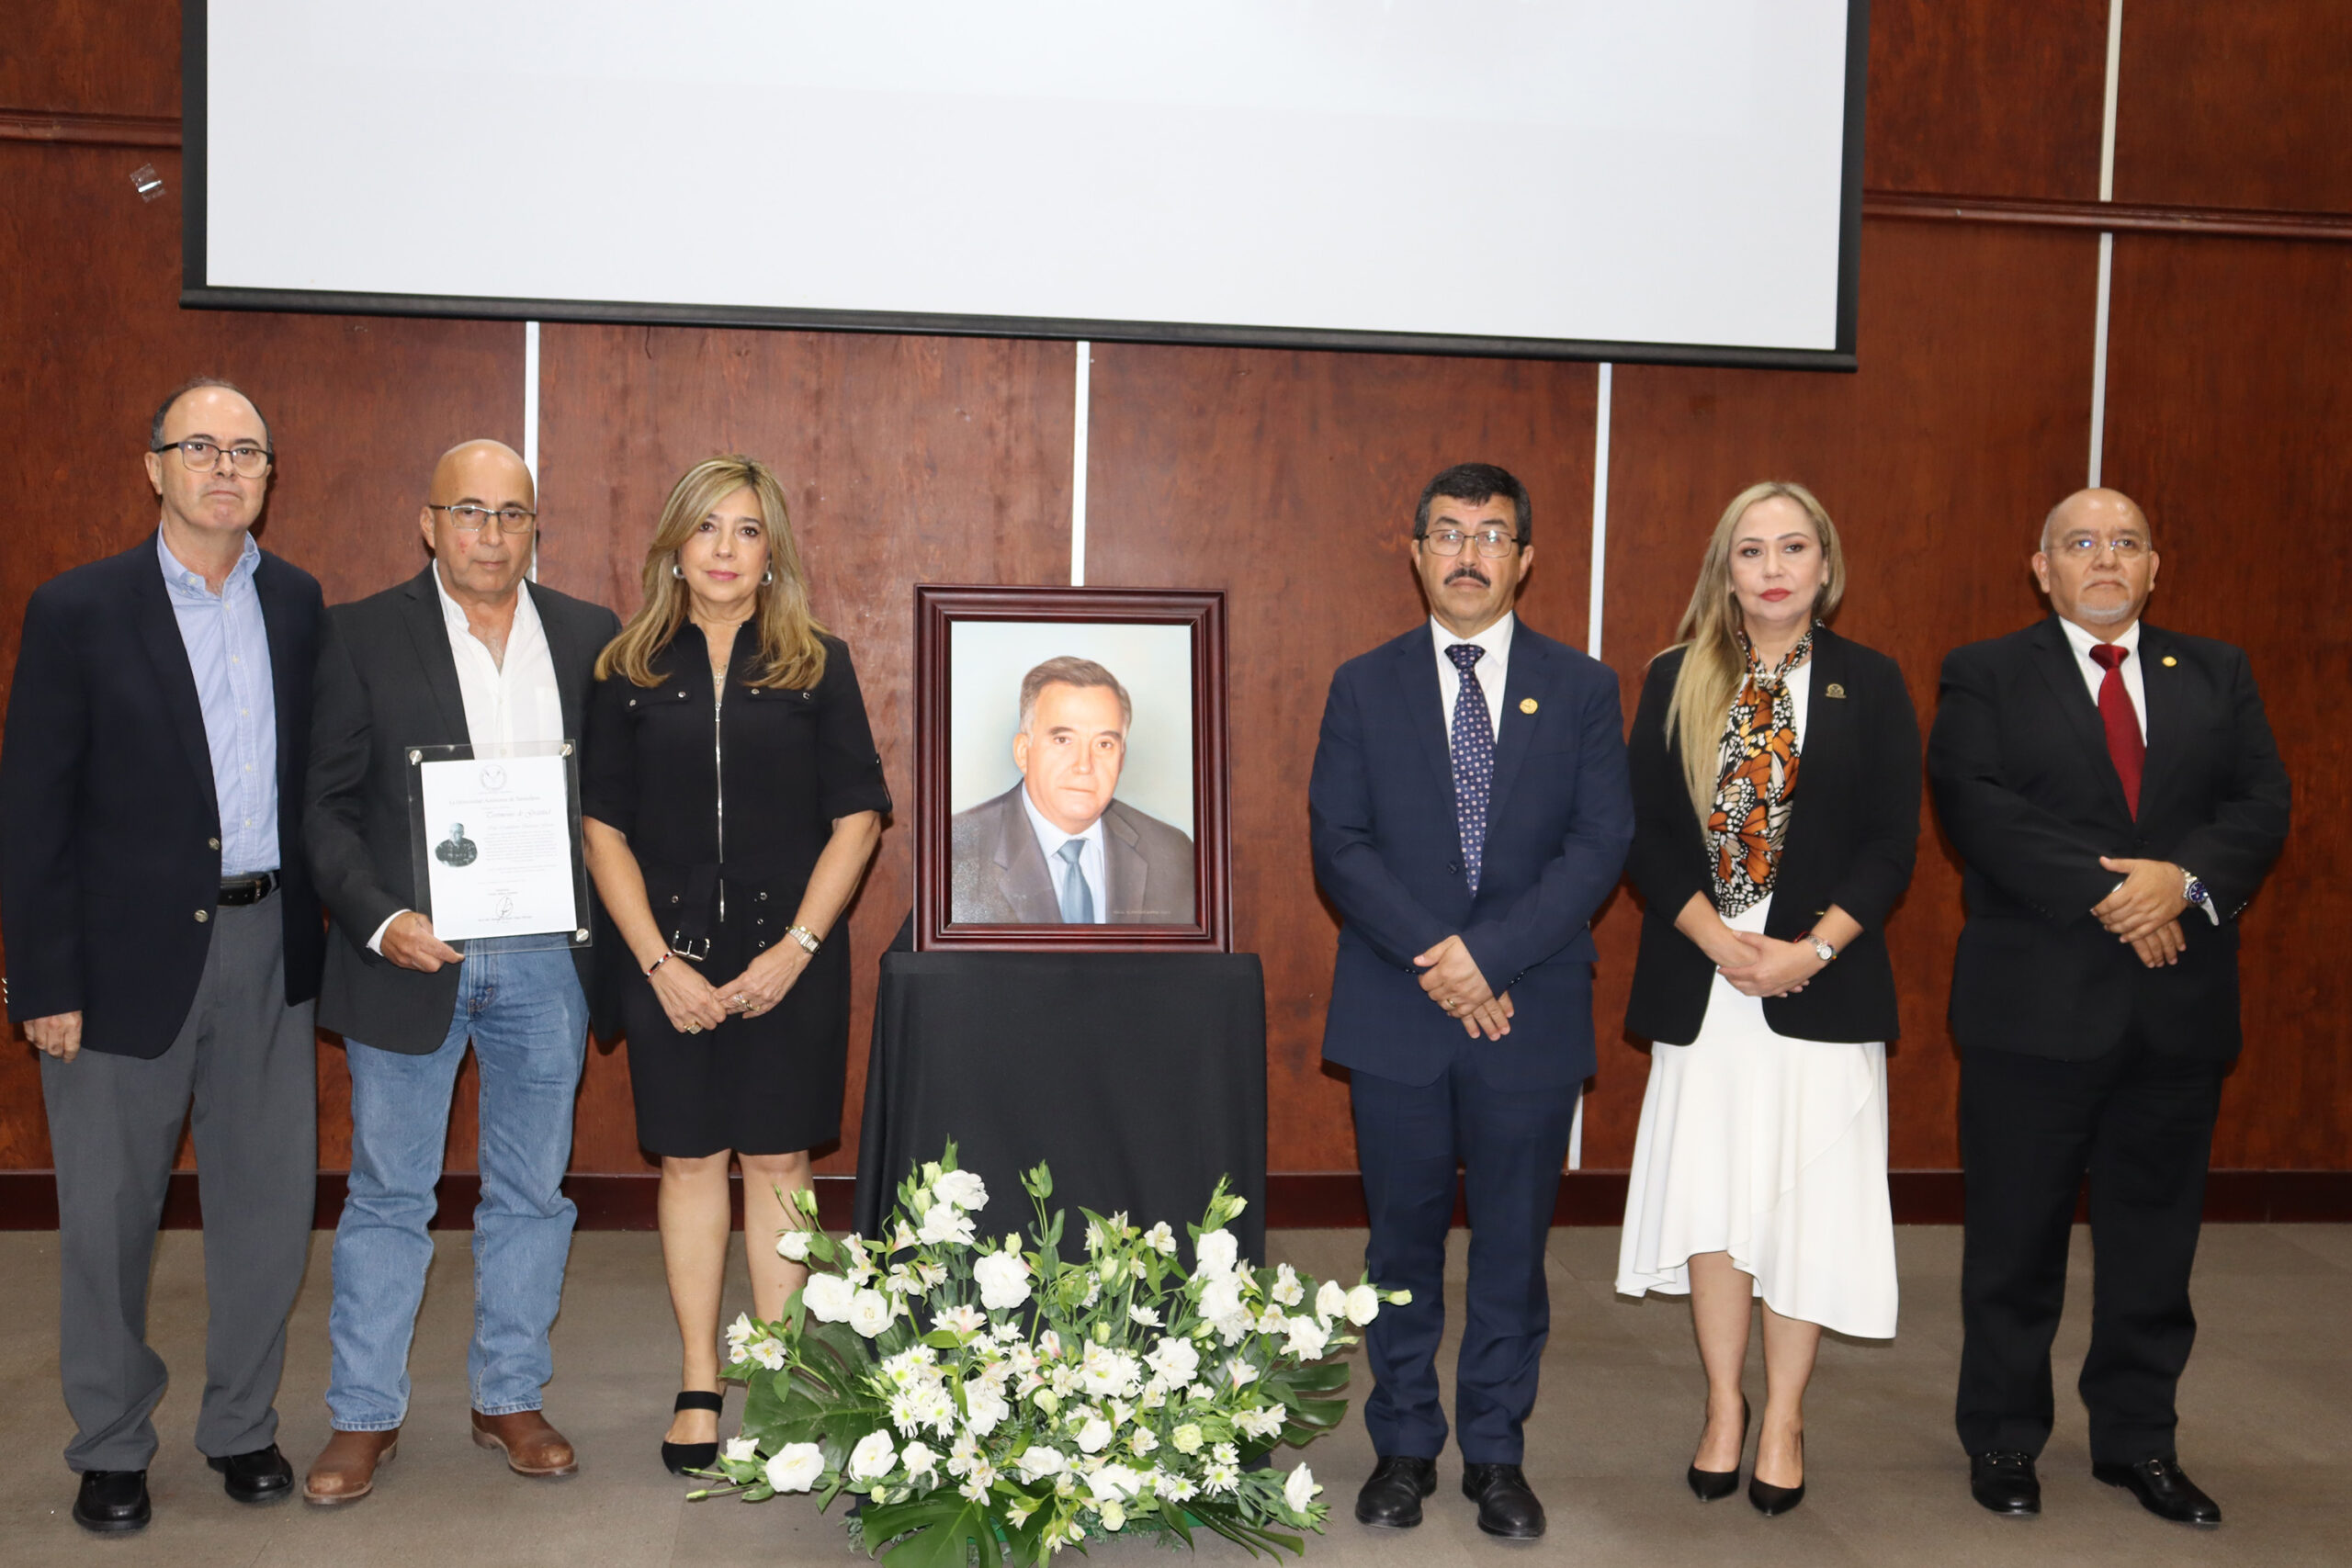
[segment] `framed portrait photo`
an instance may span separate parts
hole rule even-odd
[[[916,588],[917,848],[914,939],[917,950],[1230,951],[1230,910],[1224,604],[1222,592],[1123,589],[930,586]]]

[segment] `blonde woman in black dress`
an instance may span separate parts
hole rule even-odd
[[[782,490],[770,469],[742,456],[700,463],[677,482],[665,505],[643,568],[644,604],[597,662],[582,801],[588,868],[621,936],[619,986],[640,1145],[661,1157],[659,1224],[667,1279],[682,1339],[682,1393],[661,1451],[673,1472],[716,1461],[720,1294],[730,1225],[729,1160],[743,1168],[746,1242],[756,1314],[775,1319],[806,1272],[775,1250],[791,1192],[809,1183],[809,1148],[837,1136],[843,1096],[850,965],[840,918],[869,862],[890,803],[848,648],[815,623]]]

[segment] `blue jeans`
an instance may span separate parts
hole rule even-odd
[[[568,951],[496,952],[477,942],[464,961],[453,1021],[442,1045],[424,1055],[394,1053],[347,1041],[353,1119],[352,1170],[334,1249],[332,1370],[327,1399],[335,1430],[383,1432],[402,1424],[409,1401],[408,1355],[433,1248],[426,1228],[434,1214],[455,1079],[470,1039],[480,1069],[480,1199],[474,1216],[475,1325],[467,1364],[472,1407],[492,1416],[539,1408],[553,1369],[548,1334],[558,1310],[576,1211],[560,1189],[571,1148],[589,1008]]]

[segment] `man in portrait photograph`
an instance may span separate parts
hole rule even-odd
[[[1196,919],[1194,847],[1190,834],[1115,798],[1134,718],[1130,694],[1106,668],[1089,660],[1060,656],[1034,667],[1023,680],[1012,759],[1023,781],[1001,795],[954,816],[951,826],[951,919],[957,923],[1112,924],[1189,924]]]
[[[453,823],[446,839],[435,846],[435,853],[442,863],[454,868],[470,865],[478,856],[478,846],[467,837],[463,823]]]

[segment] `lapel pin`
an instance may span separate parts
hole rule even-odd
[[[1825,688],[1824,693],[1825,698],[1837,699],[1843,699],[1847,696],[1842,683],[1835,682],[1830,682]]]
[[[1538,711],[1538,701],[1532,697],[1522,698],[1519,705],[1521,711],[1524,714],[1532,715]]]
[[[2165,655],[2161,661],[2165,667],[2169,668],[2177,666],[2177,660],[2175,656]]]

